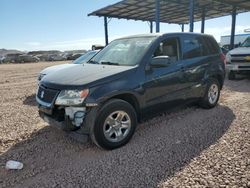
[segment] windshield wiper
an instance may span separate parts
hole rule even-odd
[[[93,60],[89,60],[91,61],[88,61],[88,63],[93,64],[98,64],[98,62]]]
[[[119,65],[119,63],[116,63],[105,61],[104,61],[99,64],[112,65]]]

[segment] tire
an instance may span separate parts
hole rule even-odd
[[[203,108],[208,109],[215,107],[217,105],[220,95],[220,91],[221,87],[218,81],[219,80],[214,79],[210,79],[208,82],[204,97],[202,98],[200,102],[200,106]]]
[[[133,135],[135,131],[137,124],[137,117],[134,108],[130,104],[125,101],[118,99],[112,99],[103,105],[99,112],[98,112],[94,127],[90,134],[92,141],[98,146],[105,149],[110,150],[121,147],[129,142]]]
[[[229,71],[228,75],[228,79],[231,80],[235,80],[236,79],[236,75],[234,71]]]

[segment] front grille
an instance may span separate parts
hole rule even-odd
[[[244,69],[245,68],[249,69],[250,67],[250,66],[239,66],[238,68]]]
[[[42,101],[47,103],[51,103],[49,104],[53,103],[53,102],[57,96],[59,92],[58,90],[50,89],[43,86],[39,86],[38,92],[37,93],[37,97]]]
[[[243,57],[250,56],[250,54],[232,54],[231,57]]]
[[[231,62],[234,63],[249,63],[250,61],[250,54],[233,54],[235,55],[231,55]]]
[[[244,62],[249,63],[250,61],[250,60],[238,59],[239,60],[233,59],[230,61],[233,63],[246,63]]]

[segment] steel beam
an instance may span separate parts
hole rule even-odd
[[[194,0],[189,0],[189,20],[190,26],[189,31],[192,32],[193,32],[194,28]]]
[[[108,35],[108,23],[107,18],[108,17],[104,16],[104,21],[105,35],[105,43],[107,46],[109,42]]]
[[[155,7],[156,5],[155,10],[156,8],[155,14],[156,28],[156,33],[160,32],[160,0],[155,0]]]
[[[230,45],[230,49],[233,49],[234,47],[235,33],[236,18],[237,13],[236,6],[233,6],[232,15],[232,19],[231,34]]]

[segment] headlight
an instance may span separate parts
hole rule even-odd
[[[231,63],[231,57],[230,53],[227,53],[226,56],[226,61],[227,63]]]
[[[40,73],[38,77],[38,81],[41,81],[42,79],[46,74],[44,74]]]
[[[56,100],[55,104],[58,105],[66,105],[64,106],[78,105],[82,104],[82,103],[88,95],[89,93],[89,89],[85,89],[80,91],[78,90],[65,90],[61,91],[59,95]]]

